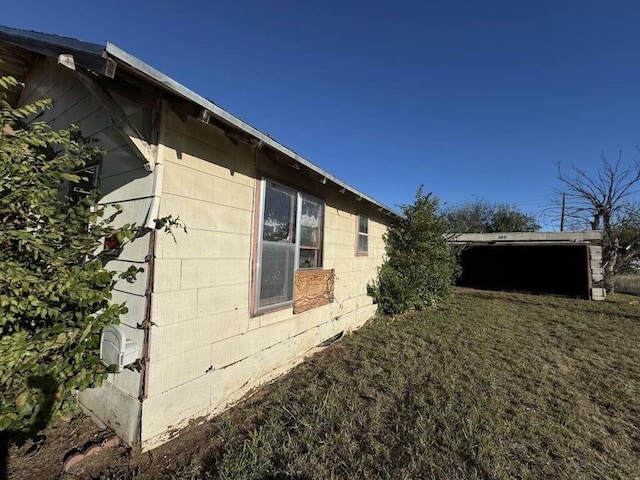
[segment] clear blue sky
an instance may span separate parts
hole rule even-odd
[[[640,143],[640,2],[549,1],[385,2],[373,1],[310,2],[296,1],[105,1],[32,0],[11,3],[11,8],[3,9],[0,24],[70,36],[99,43],[109,40],[211,100],[352,185],[391,206],[411,201],[420,183],[450,204],[476,198],[516,204],[526,211],[534,212],[545,204],[556,184],[554,160],[589,170],[597,168],[601,150],[614,159],[621,148],[627,161],[640,157],[635,146]]]

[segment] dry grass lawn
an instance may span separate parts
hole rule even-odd
[[[436,310],[390,319],[378,319],[338,342],[224,414],[193,429],[135,463],[102,472],[102,479],[203,478],[242,479],[329,479],[333,478],[444,479],[621,479],[640,478],[640,298],[621,295],[602,303],[554,297],[458,290],[448,306]]]
[[[640,295],[640,275],[636,274],[625,274],[623,275],[617,275],[615,278],[615,288],[617,292],[635,295]]]
[[[640,303],[632,297],[621,296],[604,303],[540,296],[458,290],[449,305],[439,310],[374,321],[211,423],[209,444],[201,447],[189,466],[172,473],[173,478],[205,477],[232,479],[245,478],[399,478],[483,479],[514,478],[640,478]]]

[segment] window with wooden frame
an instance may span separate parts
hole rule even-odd
[[[357,222],[356,255],[368,255],[368,217],[363,215],[358,215]]]
[[[289,305],[293,303],[294,272],[299,269],[318,268],[322,266],[322,253],[324,209],[324,202],[306,194],[264,178],[261,185],[261,201],[256,269],[254,309],[256,313]]]

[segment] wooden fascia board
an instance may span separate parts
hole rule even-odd
[[[87,73],[81,70],[75,70],[80,81],[89,92],[101,105],[114,123],[122,132],[135,153],[143,162],[148,171],[152,171],[154,167],[154,163],[152,159],[152,151],[151,147],[144,137],[131,122],[122,109],[104,87],[103,87]]]

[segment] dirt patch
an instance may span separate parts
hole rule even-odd
[[[168,473],[189,465],[192,455],[198,451],[197,445],[206,445],[210,438],[210,429],[206,423],[188,428],[176,439],[151,452],[143,453],[135,453],[127,445],[103,446],[106,440],[113,437],[113,433],[96,425],[90,418],[81,414],[46,429],[35,439],[28,439],[17,446],[10,438],[5,471],[0,470],[0,479],[17,480],[41,480],[61,478],[78,478],[83,479],[106,478],[126,478],[144,473],[144,479],[161,478]],[[65,461],[78,454],[86,454],[84,459],[70,468],[65,475],[64,469]]]
[[[95,445],[100,445],[112,434],[107,430],[100,428],[89,418],[83,415],[78,415],[63,421],[46,429],[35,438],[30,438],[20,442],[16,446],[14,438],[5,438],[5,442],[9,444],[6,461],[6,469],[4,473],[8,479],[34,480],[53,479],[62,475],[65,460],[76,453],[84,451]],[[127,449],[123,447],[108,449],[103,449],[97,454],[87,457],[86,464],[98,462],[122,463],[122,457],[127,455]]]
[[[140,478],[146,480],[162,479],[178,472],[189,477],[198,473],[200,469],[195,460],[204,457],[210,460],[224,453],[225,447],[220,436],[220,426],[203,418],[192,421],[190,425],[180,431],[176,438],[149,452],[138,452],[123,444],[116,447],[104,447],[94,454],[88,455],[65,473],[64,462],[75,454],[88,452],[94,445],[101,445],[114,435],[112,431],[100,427],[89,417],[80,413],[69,419],[47,428],[35,440],[28,440],[19,445],[9,446],[5,472],[0,468],[0,480],[16,480],[79,479],[115,479]],[[257,416],[263,416],[259,409],[242,409],[243,404],[259,405],[269,401],[271,386],[266,385],[249,392],[237,406],[228,411],[229,419],[241,432],[248,432],[253,428]],[[305,375],[294,375],[290,373],[284,376],[291,381],[293,389],[302,388],[308,380]],[[348,353],[342,344],[334,344],[328,348],[336,358]],[[313,358],[307,366],[313,366]]]

